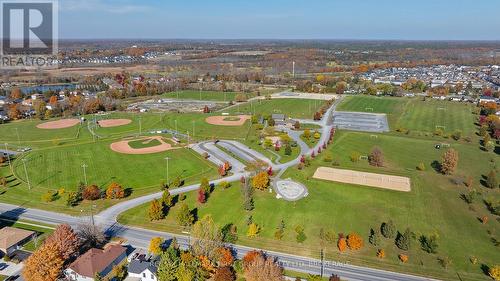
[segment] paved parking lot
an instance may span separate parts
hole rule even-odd
[[[340,112],[336,111],[333,116],[333,125],[340,129],[370,132],[389,132],[389,127],[386,114],[365,113],[353,112]]]

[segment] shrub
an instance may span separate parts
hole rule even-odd
[[[387,238],[391,239],[394,238],[395,234],[395,227],[393,222],[391,221],[393,220],[390,220],[386,223],[382,223],[381,228],[381,232],[384,237]]]
[[[90,185],[83,190],[82,195],[83,199],[93,201],[101,198],[101,190],[95,185]]]
[[[458,130],[456,131],[451,135],[453,139],[457,141],[461,139],[462,136],[462,132]]]
[[[408,262],[409,258],[409,256],[404,254],[400,254],[398,257],[401,262],[404,263]]]
[[[218,186],[223,189],[229,189],[227,188],[231,187],[231,183],[230,183],[226,181],[223,181],[219,183]]]
[[[340,237],[338,241],[337,246],[340,252],[344,252],[347,248],[347,242],[345,238],[344,237]]]
[[[361,249],[364,245],[364,244],[363,240],[359,234],[355,233],[350,233],[347,237],[347,241],[348,247],[352,250],[357,250]]]
[[[41,198],[42,201],[47,203],[55,201],[57,196],[57,192],[53,191],[48,191],[42,195]]]
[[[437,241],[437,235],[433,235],[427,236],[423,235],[420,237],[421,249],[428,253],[437,253],[438,244]]]
[[[424,163],[422,162],[421,161],[417,167],[417,170],[421,171],[425,171],[426,168],[425,167]]]
[[[377,257],[380,258],[385,258],[386,255],[384,250],[382,249],[378,249],[377,253]]]
[[[378,167],[382,167],[384,164],[384,158],[382,150],[378,147],[374,147],[372,150],[370,155],[369,156],[369,161],[370,165]]]
[[[499,187],[498,181],[496,176],[496,172],[495,170],[491,170],[489,174],[488,173],[486,183],[487,187],[488,187],[492,189]]]
[[[396,244],[399,249],[404,250],[406,251],[410,249],[411,239],[411,233],[409,228],[407,228],[404,233],[399,233],[398,231],[398,234],[396,238]]]
[[[360,158],[360,156],[361,156],[359,152],[351,152],[350,156],[350,160],[353,162],[358,162]]]

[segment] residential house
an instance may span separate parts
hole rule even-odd
[[[7,98],[4,96],[0,96],[0,106],[2,106],[6,104],[7,102]]]
[[[479,99],[479,103],[496,103],[496,98],[491,96],[481,96]]]
[[[126,263],[126,248],[120,245],[115,244],[111,244],[102,249],[92,248],[73,262],[69,266],[64,272],[67,279],[73,281],[93,281],[97,273],[104,279],[114,277],[112,271],[113,267]]]
[[[157,281],[157,269],[158,259],[151,259],[147,260],[143,259],[134,259],[129,263],[128,268],[128,275],[131,279],[139,281]]]
[[[9,227],[5,227],[0,230],[0,256],[10,255],[14,252],[22,247],[26,243],[32,239],[36,234],[35,232],[17,228]]]

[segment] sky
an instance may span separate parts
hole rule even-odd
[[[500,0],[293,0],[108,0],[59,0],[59,34],[61,39],[208,39],[356,39],[379,40],[500,40]]]

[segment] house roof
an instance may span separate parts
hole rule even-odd
[[[121,255],[126,252],[126,248],[120,245],[113,244],[106,247],[103,250],[94,248],[91,249],[74,261],[68,268],[71,269],[80,275],[92,278],[94,277],[96,273],[100,273]]]
[[[35,234],[35,232],[17,228],[9,227],[5,227],[1,229],[0,230],[0,250],[4,251],[4,252],[9,248],[28,238],[34,234]]]
[[[128,266],[128,272],[131,273],[139,274],[143,272],[147,269],[153,273],[156,274],[157,270],[156,263],[157,265],[157,260],[153,259],[152,261],[137,260],[137,259],[131,261]]]

